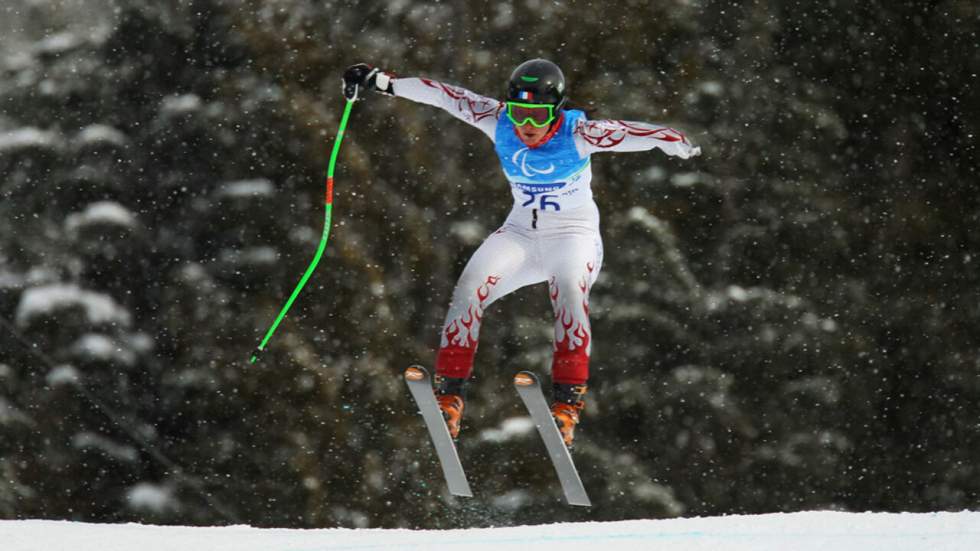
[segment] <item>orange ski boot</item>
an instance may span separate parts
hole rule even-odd
[[[553,387],[553,401],[551,405],[551,412],[561,433],[567,448],[572,449],[574,436],[574,430],[580,419],[580,412],[586,407],[583,397],[587,389],[586,385],[559,384],[555,383]]]
[[[441,376],[437,374],[435,378],[435,392],[437,401],[447,425],[451,437],[455,440],[457,439],[461,428],[461,418],[464,406],[466,379]]]

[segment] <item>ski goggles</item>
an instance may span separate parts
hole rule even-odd
[[[550,104],[536,104],[507,101],[507,116],[515,126],[523,126],[530,123],[534,127],[541,128],[549,125],[555,118],[555,106]]]

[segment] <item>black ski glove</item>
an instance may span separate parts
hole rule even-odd
[[[391,75],[367,64],[363,63],[358,63],[347,68],[343,75],[343,95],[349,100],[357,100],[361,90],[368,89],[389,95],[393,95],[393,90],[391,82]]]

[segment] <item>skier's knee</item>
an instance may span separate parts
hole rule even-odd
[[[573,301],[577,302],[588,297],[589,289],[588,282],[583,278],[576,279],[574,278],[553,278],[549,289],[553,304],[558,304],[567,301]]]

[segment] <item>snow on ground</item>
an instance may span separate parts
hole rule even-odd
[[[0,542],[4,551],[242,551],[429,550],[463,551],[572,550],[719,551],[963,551],[980,549],[980,512],[911,514],[810,512],[749,516],[561,524],[499,528],[433,531],[429,530],[336,529],[307,530],[259,529],[246,526],[216,527],[166,527],[131,524],[107,525],[38,520],[0,521]]]

